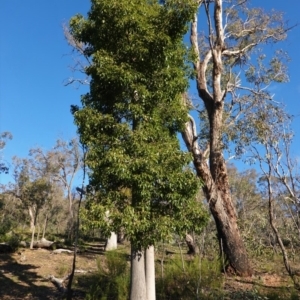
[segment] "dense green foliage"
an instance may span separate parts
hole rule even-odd
[[[134,0],[130,1],[103,1],[93,1],[87,20],[78,15],[70,20],[71,33],[77,41],[86,44],[85,52],[92,62],[85,72],[91,77],[90,92],[82,97],[82,108],[73,109],[75,119],[82,143],[88,146],[87,164],[90,170],[90,185],[93,189],[95,198],[101,199],[102,209],[97,209],[99,221],[104,220],[105,212],[109,210],[109,218],[113,220],[110,230],[117,230],[122,227],[133,243],[145,246],[153,243],[157,240],[168,238],[171,232],[201,227],[205,216],[201,211],[201,207],[193,200],[199,185],[193,173],[187,167],[191,157],[180,150],[177,133],[183,127],[186,120],[187,112],[181,101],[182,94],[187,90],[189,71],[185,64],[186,48],[182,42],[182,38],[187,29],[187,23],[195,10],[195,4],[191,1],[181,5],[179,1],[167,1],[165,5],[160,5],[155,1]],[[198,223],[186,216],[188,212],[196,212]]]

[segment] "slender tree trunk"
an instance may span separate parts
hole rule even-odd
[[[32,234],[30,248],[31,249],[33,249],[34,239],[36,224],[38,213],[38,209],[36,206],[35,210],[34,221],[33,223]]]
[[[30,249],[33,249],[34,240],[35,230],[35,226],[33,226],[32,231],[31,241],[30,245]]]
[[[45,238],[45,234],[48,220],[48,214],[47,212],[45,219],[43,229],[42,238]]]
[[[155,279],[155,249],[153,245],[151,245],[146,249],[145,254],[145,270],[146,282],[147,300],[155,300],[156,298]]]
[[[130,300],[148,300],[147,297],[146,285],[145,272],[145,264],[144,251],[137,250],[132,244],[131,249],[131,279],[130,296]]]
[[[34,226],[34,211],[33,207],[30,207],[29,205],[28,210],[30,218],[30,229],[32,233]]]
[[[115,232],[111,232],[111,236],[107,239],[105,247],[105,251],[109,251],[117,249],[117,234]]]
[[[37,224],[37,230],[38,228],[37,233],[37,240],[41,239],[40,238],[40,230],[41,232],[40,228],[40,224]],[[38,223],[38,222],[37,221],[37,223]]]

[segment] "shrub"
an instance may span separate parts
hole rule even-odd
[[[127,300],[129,297],[129,293],[130,277],[128,265],[126,258],[126,255],[117,251],[110,251],[105,254],[105,260],[101,260],[99,256],[97,260],[98,275],[94,278],[94,282],[91,286],[86,296],[86,300],[106,300],[110,299],[119,300]]]
[[[9,235],[6,235],[6,240],[7,244],[9,244],[12,249],[13,252],[17,251],[19,247],[20,239],[21,238],[17,235],[13,233]]]
[[[181,258],[175,257],[167,261],[164,266],[164,276],[157,279],[157,291],[158,299],[180,299],[184,300],[201,298],[210,299],[215,299],[215,294],[221,291],[223,284],[223,277],[221,273],[220,263],[219,260],[212,261],[202,260],[198,257],[191,259],[185,261],[183,267]]]

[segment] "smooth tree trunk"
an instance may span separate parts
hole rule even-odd
[[[45,234],[47,226],[48,220],[48,212],[45,217],[44,226],[43,224],[43,229],[42,238],[44,239],[45,238]]]
[[[34,208],[30,206],[28,207],[28,211],[30,218],[30,230],[32,233],[34,226]]]
[[[130,296],[130,300],[148,300],[147,297],[146,285],[145,270],[145,262],[144,251],[143,251],[136,249],[132,244],[131,249],[131,275]]]
[[[32,231],[31,241],[30,245],[30,249],[33,249],[34,247],[34,241],[35,231],[37,220],[38,213],[38,209],[37,207],[33,210],[35,211],[34,214],[34,219]]]
[[[149,245],[145,252],[145,270],[146,284],[147,300],[155,300],[156,298],[155,279],[155,249],[153,245],[150,246]]]
[[[35,230],[35,226],[33,226],[32,231],[31,241],[30,245],[30,249],[33,249],[34,247],[34,240]]]
[[[105,247],[105,251],[109,251],[117,249],[117,234],[115,232],[111,232],[111,234],[109,238],[107,239]]]

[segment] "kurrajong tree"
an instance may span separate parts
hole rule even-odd
[[[288,28],[283,20],[282,14],[277,12],[266,13],[261,8],[250,8],[247,0],[210,1],[198,0],[199,9],[192,20],[190,37],[192,48],[192,62],[194,66],[196,85],[201,104],[197,109],[201,118],[200,134],[197,133],[195,122],[191,115],[182,134],[187,146],[194,158],[194,165],[198,175],[204,183],[203,190],[216,224],[220,247],[224,252],[228,261],[228,269],[240,275],[246,276],[252,273],[246,250],[237,225],[237,218],[230,192],[227,169],[225,159],[226,151],[237,158],[242,156],[248,145],[258,140],[260,132],[269,125],[265,114],[271,112],[277,114],[281,112],[267,88],[273,83],[283,82],[287,81],[286,68],[286,53],[273,46],[275,53],[268,62],[264,52],[269,43],[273,45],[285,39]],[[206,20],[207,28],[200,32],[197,18],[200,14],[199,20]],[[193,107],[191,101],[186,98],[186,106]]]
[[[86,163],[89,169],[90,189],[90,198],[99,202],[104,209],[99,209],[99,219],[105,220],[105,213],[109,211],[109,220],[110,230],[116,232],[122,227],[131,241],[131,299],[154,299],[153,282],[148,283],[147,266],[145,279],[144,250],[154,245],[157,241],[169,238],[174,231],[180,232],[201,227],[206,216],[194,199],[200,182],[187,166],[191,159],[190,155],[181,151],[177,135],[187,121],[187,109],[182,102],[182,95],[188,87],[189,70],[185,64],[186,48],[183,44],[183,36],[187,30],[186,26],[196,9],[195,1],[166,1],[163,6],[156,1],[130,0],[93,0],[87,19],[79,15],[72,18],[70,22],[70,33],[77,44],[84,45],[84,55],[89,58],[90,64],[84,71],[91,78],[90,91],[82,97],[82,107],[73,107],[73,113],[81,140],[88,148]]]

